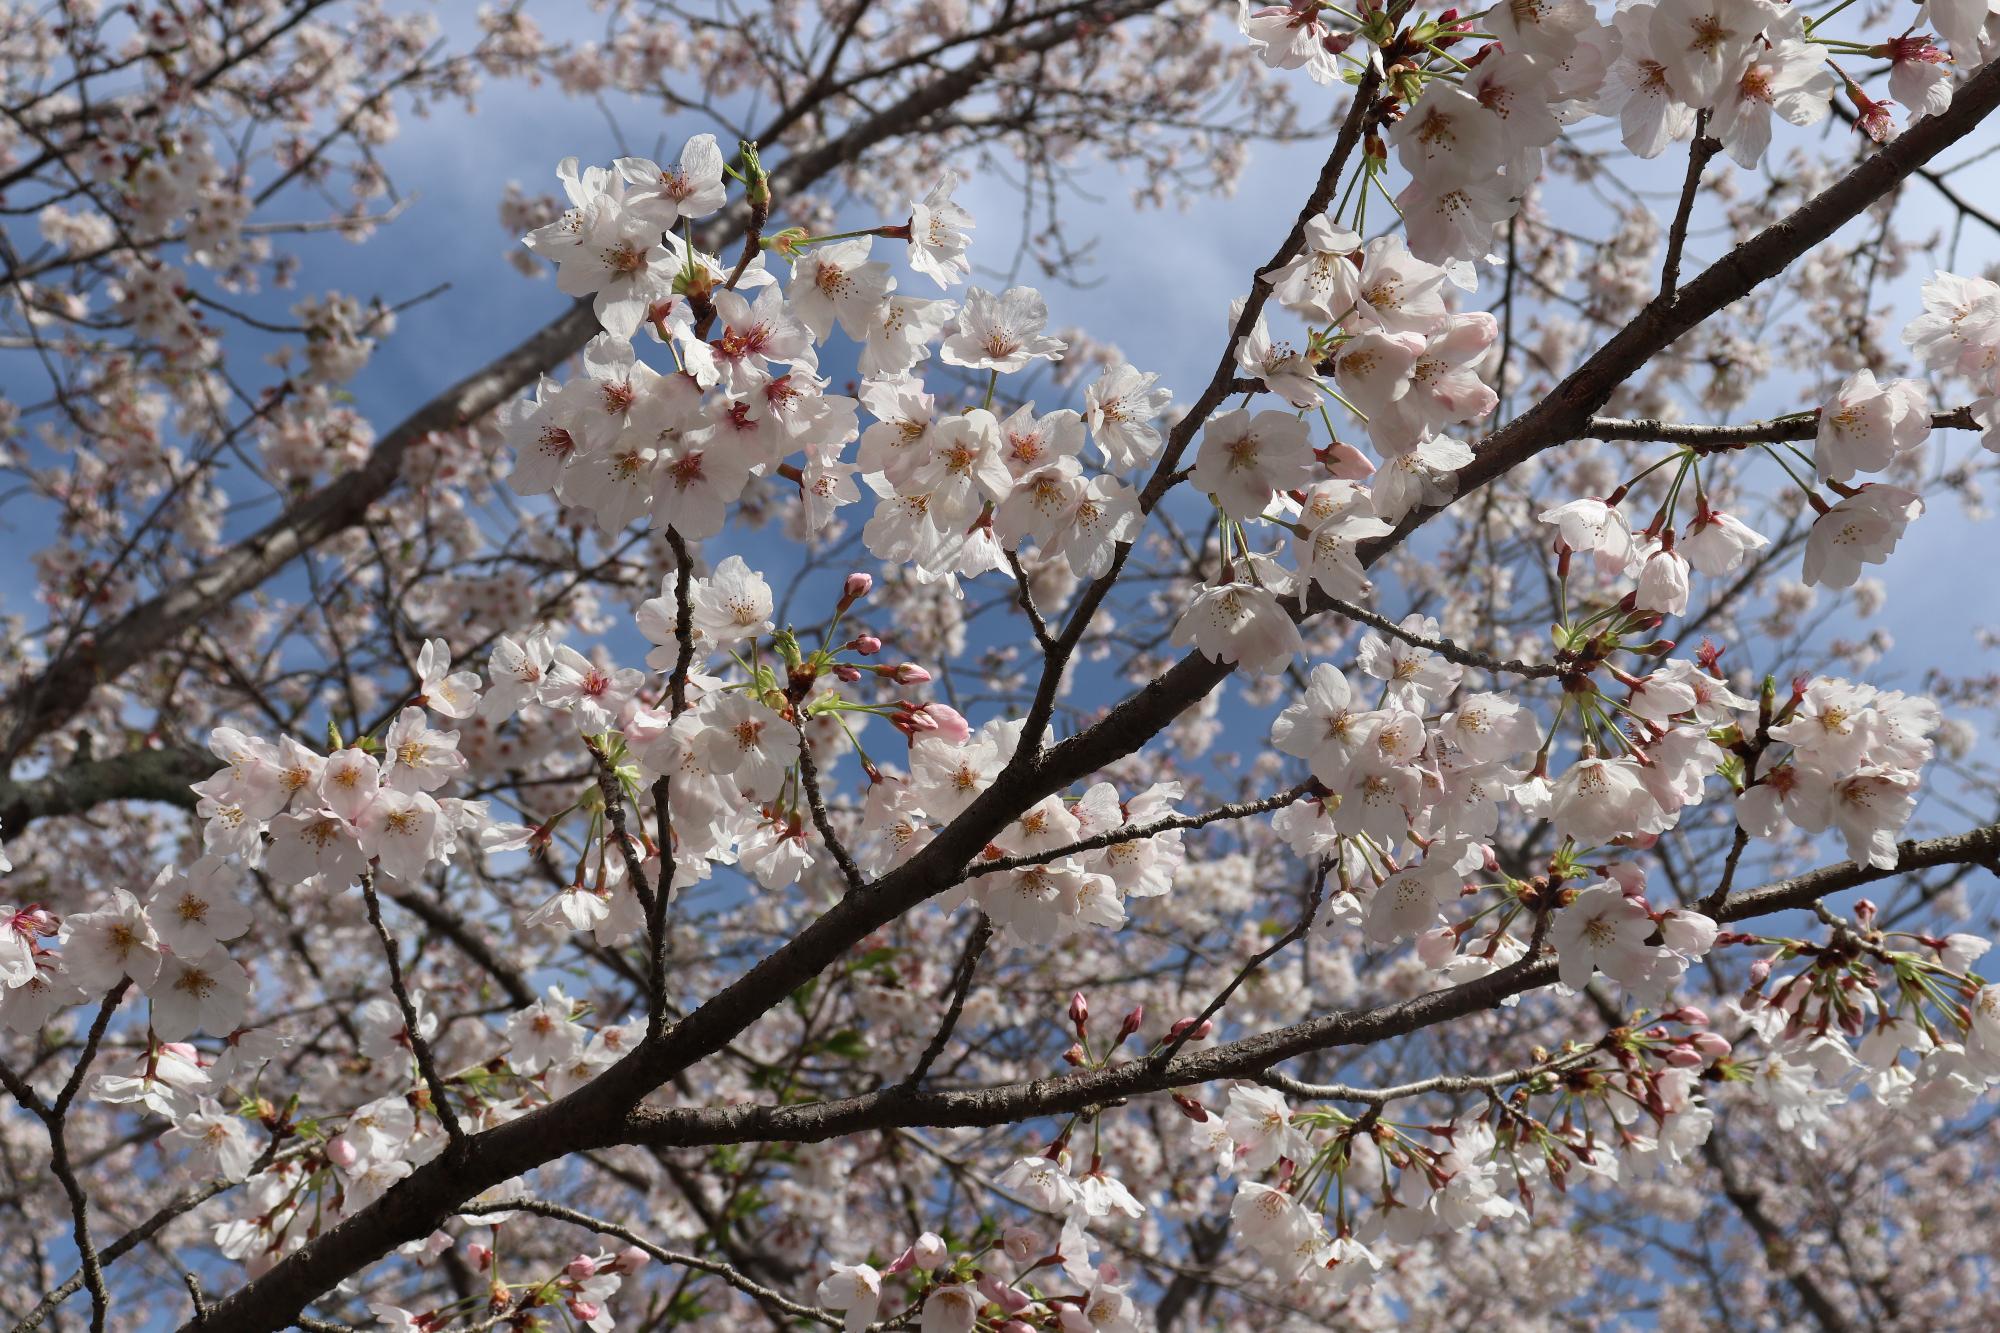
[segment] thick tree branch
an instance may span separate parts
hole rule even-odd
[[[747,1140],[812,1141],[895,1126],[986,1126],[1075,1112],[1135,1096],[1225,1079],[1258,1077],[1278,1063],[1315,1051],[1368,1044],[1402,1036],[1496,1006],[1508,998],[1548,986],[1557,979],[1556,958],[1532,952],[1519,961],[1473,981],[1378,1006],[1323,1016],[1219,1045],[1162,1065],[1146,1058],[1104,1069],[989,1088],[915,1093],[896,1089],[802,1106],[746,1106],[721,1109],[640,1109],[628,1130],[638,1141],[665,1146],[742,1142]],[[1937,866],[1980,862],[2000,853],[2000,823],[1951,836],[1901,844],[1896,866],[1886,869],[1851,861],[1824,867],[1733,895],[1717,912],[1718,921],[1731,923],[1807,907],[1820,896]]]

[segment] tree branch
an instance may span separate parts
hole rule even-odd
[[[1364,1045],[1398,1037],[1497,1006],[1506,999],[1551,985],[1557,978],[1556,958],[1532,951],[1517,962],[1469,982],[1382,1005],[1314,1018],[1160,1063],[1150,1057],[1103,1069],[986,1088],[915,1093],[894,1089],[806,1105],[636,1110],[627,1131],[636,1141],[663,1146],[688,1146],[756,1140],[812,1141],[896,1126],[987,1126],[1075,1112],[1135,1096],[1230,1078],[1256,1078],[1278,1063],[1319,1050]],[[1807,906],[1820,896],[1935,866],[1981,862],[2000,853],[2000,822],[1948,837],[1901,844],[1896,866],[1886,869],[1851,861],[1827,866],[1734,895],[1717,912],[1719,922],[1731,923]]]
[[[1819,411],[1813,410],[1758,422],[1719,425],[1667,422],[1656,419],[1628,419],[1592,416],[1584,433],[1585,438],[1686,444],[1704,453],[1760,444],[1803,441],[1816,438],[1819,427]],[[1931,429],[1980,430],[1984,428],[1974,419],[1971,405],[1931,414]]]

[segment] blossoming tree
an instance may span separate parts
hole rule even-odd
[[[1991,1327],[2000,1317],[1984,1190],[1999,1157],[2000,987],[1984,979],[2000,844],[1990,673],[1948,659],[1915,682],[1879,678],[1884,568],[1913,523],[1973,522],[2000,449],[2000,286],[1958,261],[2000,233],[1957,169],[1993,149],[2000,32],[1986,3],[1509,0],[1477,15],[1410,5],[1112,0],[739,7],[607,2],[601,42],[549,39],[525,2],[482,11],[468,45],[386,2],[65,3],[5,12],[0,173],[6,506],[19,534],[0,697],[0,1254],[15,1328],[416,1329],[914,1327],[929,1333],[1213,1327]],[[526,278],[550,273],[570,308],[397,423],[340,387],[397,343],[395,304],[312,290],[277,324],[240,298],[316,276],[288,245],[313,230],[366,240],[400,211],[383,155],[401,111],[466,112],[485,87],[644,97],[676,128],[667,152],[555,166],[556,196],[498,200]],[[1046,272],[1082,262],[1066,207],[1079,166],[1118,163],[1147,203],[1232,184],[1256,143],[1310,141],[1324,164],[1266,210],[1269,241],[1216,300],[1207,380],[1176,384],[1121,354],[1118,310],[1071,330],[979,247],[961,173],[1012,181]],[[1960,564],[1967,622],[1991,598]]]

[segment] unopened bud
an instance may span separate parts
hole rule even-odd
[[[1144,1005],[1135,1005],[1133,1010],[1125,1016],[1117,1035],[1113,1043],[1114,1047],[1122,1043],[1138,1031],[1143,1021]]]
[[[1676,1045],[1666,1048],[1663,1052],[1663,1058],[1667,1064],[1678,1067],[1689,1068],[1700,1066],[1705,1062],[1701,1054],[1687,1046]]]
[[[1074,1043],[1064,1053],[1063,1058],[1067,1064],[1077,1067],[1082,1067],[1086,1062],[1087,1058],[1081,1043]]]
[[[742,139],[739,143],[739,152],[746,189],[746,201],[757,215],[756,221],[761,225],[764,215],[768,213],[771,197],[768,175],[761,165],[756,142]]]
[[[953,744],[963,744],[970,739],[971,729],[968,720],[956,710],[944,704],[933,701],[912,710],[913,720],[920,720],[929,732]]]
[[[1711,1062],[1726,1057],[1732,1051],[1732,1044],[1719,1034],[1709,1031],[1694,1033],[1689,1039],[1689,1046]]]
[[[857,571],[849,574],[844,582],[842,598],[843,604],[848,605],[867,596],[872,589],[874,582],[873,576],[865,572]]]
[[[596,1273],[597,1265],[590,1256],[580,1254],[573,1258],[566,1267],[566,1273],[573,1279],[580,1282],[588,1279]]]
[[[1180,1038],[1185,1032],[1190,1040],[1204,1040],[1213,1032],[1212,1020],[1203,1019],[1198,1022],[1196,1018],[1189,1016],[1176,1021],[1169,1030],[1169,1039]]]
[[[1079,991],[1073,993],[1067,1009],[1068,1016],[1080,1036],[1087,1026],[1089,1014],[1088,1000],[1083,993]]]
[[[933,1271],[944,1264],[949,1256],[949,1247],[942,1237],[935,1233],[927,1232],[921,1235],[911,1249],[917,1267],[927,1272]]]
[[[1176,1092],[1171,1094],[1172,1099],[1179,1110],[1188,1118],[1199,1123],[1204,1123],[1210,1119],[1210,1115],[1204,1106],[1192,1098],[1180,1093]]]
[[[977,1280],[976,1286],[990,1301],[1001,1307],[1003,1314],[1011,1316],[1028,1307],[1032,1302],[1032,1298],[1005,1282],[996,1273],[983,1273]]]

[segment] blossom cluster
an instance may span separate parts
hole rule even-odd
[[[193,785],[186,842],[133,839],[119,863],[171,864],[77,904],[0,906],[0,1026],[81,1060],[60,1097],[153,1123],[166,1171],[231,1187],[200,1227],[253,1277],[341,1224],[380,1225],[403,1181],[449,1176],[451,1148],[574,1095],[612,1090],[627,1117],[578,1195],[637,1188],[661,1233],[727,1248],[768,1210],[770,1264],[693,1260],[769,1312],[939,1333],[1138,1333],[1165,1221],[1228,1217],[1244,1273],[1320,1318],[1415,1322],[1399,1276],[1490,1230],[1505,1261],[1536,1265],[1535,1212],[1571,1188],[1665,1192],[1732,1106],[1809,1145],[1854,1133],[1849,1103],[1951,1121],[2000,1082],[2000,989],[1975,970],[1988,941],[1768,889],[1817,920],[1750,923],[1737,868],[1838,852],[1875,879],[1903,867],[1928,768],[1963,741],[1935,700],[1816,670],[1787,682],[1673,641],[1676,620],[1741,645],[1730,603],[1798,560],[1804,588],[1858,589],[1925,509],[1933,431],[1974,424],[2000,454],[2000,283],[1938,272],[1904,338],[1927,381],[1859,338],[1819,408],[1738,427],[1603,418],[1496,463],[1527,358],[1556,376],[1573,358],[1560,330],[1526,353],[1516,311],[1567,262],[1534,191],[1569,126],[1607,116],[1640,158],[1693,141],[1663,284],[1644,217],[1606,244],[1589,319],[1671,302],[1694,194],[1714,150],[1755,168],[1780,121],[1813,126],[1844,96],[1860,129],[1882,139],[1895,120],[1841,65],[1873,60],[1908,110],[1936,109],[1994,41],[1987,11],[1931,0],[1927,35],[1863,43],[1774,0],[1506,4],[1481,15],[1242,3],[1248,62],[1364,86],[1342,138],[1359,162],[1232,307],[1214,385],[1191,400],[1052,314],[1033,287],[971,285],[973,217],[940,156],[915,153],[871,193],[896,220],[834,232],[817,200],[777,212],[788,170],[698,134],[671,160],[558,165],[561,203],[509,198],[526,269],[546,262],[599,325],[566,378],[544,373],[498,420],[393,446],[413,506],[365,529],[379,563],[316,599],[337,669],[199,716],[218,769]],[[457,1302],[367,1301],[395,1333],[633,1322],[643,1309],[627,1282],[660,1248],[551,1248],[539,1225],[592,1219],[530,1198],[526,1175],[434,1209],[441,1228],[396,1250],[413,1294],[447,1255]],[[246,424],[288,500],[376,468],[378,437],[341,393],[396,327],[391,307],[324,292],[293,306],[303,364]],[[175,235],[193,266],[232,272],[259,250],[247,196],[198,133],[133,137],[108,134],[92,178],[124,198],[140,239]],[[50,204],[38,221],[52,247],[113,250],[115,317],[189,376],[221,351],[188,277],[93,213]],[[683,1068],[649,1067],[679,1022],[746,978],[782,973],[851,921],[864,924]],[[844,1142],[638,1143],[665,1121],[706,1130],[737,1114],[788,1125],[820,1113],[876,1120]],[[1433,1076],[1426,1014],[1464,1001],[1465,1028],[1524,1051],[1518,1069]],[[1069,967],[1145,994],[1107,1041],[1079,991],[1060,1020],[1033,1010]],[[986,1082],[1042,1111],[979,1138],[920,1115]],[[1403,541],[1417,526],[1518,464],[1449,562]],[[487,557],[460,467],[497,480],[511,450],[515,550]],[[45,556],[44,579],[86,602],[139,595],[78,548]],[[1308,1084],[1247,1036],[1277,1028],[1288,1052],[1350,1047],[1330,1069],[1399,1086]],[[890,1223],[815,1230],[809,1222],[885,1180],[903,1187]],[[662,46],[566,55],[557,75],[588,88],[597,60],[668,66],[690,57]],[[167,498],[210,484],[164,448],[131,464]],[[1071,693],[1115,652],[1136,693],[1113,710]],[[136,438],[165,430],[166,400],[97,395]],[[519,15],[489,15],[493,63],[535,46]],[[976,614],[1021,612],[1021,643],[967,644]],[[940,1160],[969,1193],[913,1188],[905,1151]],[[1511,256],[1493,311],[1472,309],[1503,226]],[[1228,755],[1201,755],[1245,707],[1268,709]],[[175,521],[192,545],[221,545],[220,507]],[[906,70],[932,59],[916,30],[880,42]],[[304,976],[324,993],[298,1010],[258,1002]],[[1775,499],[1760,513],[1742,479],[1769,458]],[[1325,1040],[1326,1025],[1375,1022],[1384,1043]],[[1636,381],[1615,410],[1669,415]],[[384,902],[423,923],[399,948]],[[781,525],[801,559],[743,534]],[[1374,612],[1379,580],[1420,612]],[[82,733],[128,720],[100,698]],[[705,1317],[683,1290],[658,1321]],[[1459,577],[1514,606],[1476,610]],[[74,495],[113,470],[86,458]],[[452,976],[440,940],[477,962]],[[365,101],[353,132],[387,132]]]

